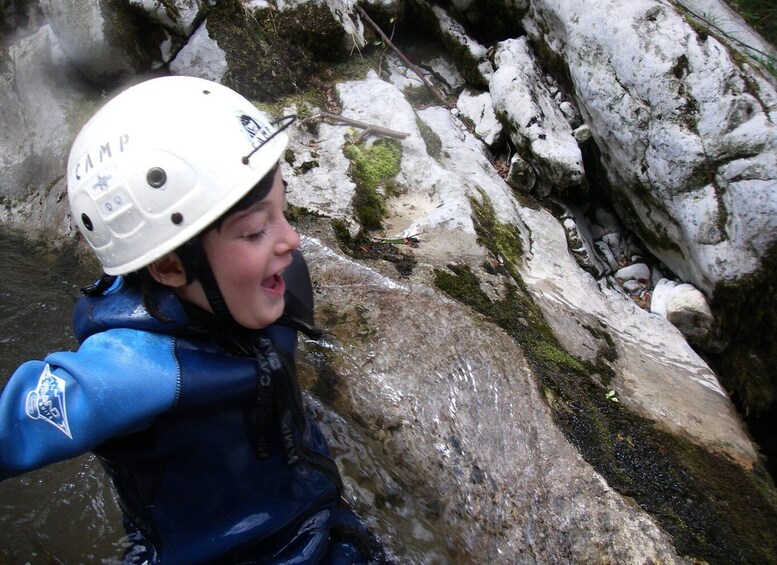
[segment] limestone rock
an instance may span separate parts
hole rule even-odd
[[[649,281],[651,276],[649,267],[643,263],[635,263],[618,270],[614,275],[615,279],[645,281]]]
[[[228,68],[225,51],[219,46],[217,41],[210,37],[205,24],[201,24],[191,36],[185,46],[179,51],[177,55],[170,63],[169,69],[173,74],[193,76],[210,80],[221,82]]]
[[[582,156],[569,124],[550,93],[538,68],[534,62],[525,39],[502,41],[495,56],[496,70],[490,82],[490,89],[496,113],[512,125],[510,133],[514,146],[525,153],[521,156],[533,165],[536,171],[539,184],[559,190],[579,185],[583,179]]]
[[[651,311],[667,319],[681,331],[691,343],[703,343],[710,337],[714,327],[714,316],[706,299],[700,291],[688,283],[680,283],[662,278],[654,288],[650,307]]]
[[[666,304],[667,319],[676,327],[693,343],[702,343],[709,337],[713,328],[714,318],[706,299],[702,293],[691,285],[685,284],[678,286],[671,294]]]
[[[177,0],[162,2],[155,0],[130,0],[130,4],[141,8],[148,13],[149,17],[180,36],[187,37],[191,36],[198,23],[204,16],[208,9],[215,4],[217,0]]]
[[[462,25],[448,14],[444,9],[436,5],[431,5],[424,0],[419,0],[418,4],[430,12],[437,21],[438,32],[443,40],[449,47],[454,57],[460,60],[458,66],[461,73],[472,83],[479,86],[486,86],[493,72],[493,67],[487,57],[487,48],[470,36]]]
[[[41,193],[36,199],[46,199],[48,191],[62,175],[72,139],[95,102],[87,93],[86,87],[59,53],[59,45],[49,26],[45,25],[34,34],[10,46],[0,67],[6,69],[0,73],[0,151],[0,196],[12,201],[19,201],[32,194]],[[33,230],[42,227],[40,219],[20,211],[20,219],[28,220]]]
[[[760,269],[760,260],[777,242],[777,135],[777,94],[773,83],[752,65],[736,60],[714,31],[700,32],[669,6],[656,1],[579,3],[573,0],[535,3],[528,19],[531,36],[566,62],[579,104],[603,157],[613,189],[618,192],[623,215],[656,255],[679,276],[710,296],[717,285],[737,280]]]
[[[332,347],[344,353],[336,364],[339,403],[360,413],[360,418],[379,440],[383,459],[413,470],[398,481],[372,467],[368,456],[345,448],[344,479],[352,494],[351,502],[363,516],[371,517],[376,510],[369,500],[392,493],[380,519],[381,529],[387,529],[389,548],[402,558],[414,546],[435,548],[425,556],[435,562],[470,561],[520,562],[530,551],[548,561],[641,563],[645,562],[682,563],[666,534],[633,504],[613,491],[576,453],[554,427],[520,349],[502,332],[469,317],[465,308],[426,287],[394,281],[348,259],[309,237],[303,246],[317,284],[318,299],[327,306],[320,319],[332,329]],[[345,424],[332,416],[325,422],[329,437],[344,438]],[[420,312],[434,312],[434,331],[417,322]],[[431,518],[417,501],[441,501]],[[353,341],[358,322],[373,338]],[[359,487],[365,473],[374,479],[368,492]],[[454,550],[444,550],[452,534],[458,539]],[[485,349],[471,338],[478,334],[489,346]],[[488,430],[500,430],[495,438]],[[447,524],[444,533],[437,524]]]
[[[107,0],[83,3],[76,0],[41,0],[40,5],[50,25],[71,62],[87,77],[94,82],[102,83],[140,71],[150,69],[154,61],[159,60],[159,46],[162,41],[162,34],[150,23],[146,24],[141,35],[136,17],[129,4]]]
[[[509,169],[506,180],[511,186],[527,194],[531,193],[534,189],[537,182],[537,175],[533,167],[517,153],[510,158]]]
[[[466,117],[474,123],[475,131],[476,136],[483,140],[486,145],[493,146],[502,141],[502,135],[503,129],[494,112],[490,94],[486,92],[475,94],[466,91],[462,92],[457,101],[457,107],[462,116]]]

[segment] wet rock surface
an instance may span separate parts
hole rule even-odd
[[[510,6],[530,38],[486,32],[476,3],[458,2],[456,10],[415,2],[410,21],[380,2],[365,6],[384,29],[424,24],[395,41],[415,59],[411,69],[346,2],[268,4],[261,2],[133,1],[131,13],[105,6],[73,28],[64,2],[45,2],[50,21],[6,36],[8,48],[0,53],[0,219],[52,240],[73,238],[62,175],[71,139],[85,119],[114,91],[152,74],[192,74],[227,83],[275,114],[299,114],[282,166],[293,214],[316,283],[317,321],[330,332],[321,343],[306,343],[302,360],[311,405],[332,439],[353,502],[400,562],[711,562],[777,562],[777,496],[760,457],[728,395],[745,391],[721,380],[702,355],[740,360],[769,399],[774,317],[767,298],[758,317],[762,330],[731,338],[747,323],[731,311],[774,286],[770,251],[777,236],[774,80],[753,62],[742,63],[716,31],[705,34],[669,6],[652,1],[579,3],[553,0]],[[121,42],[104,25],[119,17],[153,26],[141,43]],[[403,139],[359,138],[362,129],[322,115],[322,111],[406,134]],[[428,92],[417,72],[449,99],[446,106]]]

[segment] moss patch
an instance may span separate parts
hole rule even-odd
[[[207,30],[210,37],[216,40],[225,53],[228,67],[222,82],[250,99],[265,102],[273,102],[305,87],[315,67],[309,54],[284,38],[269,26],[265,28],[246,10],[238,0],[222,0],[211,11],[207,20]]]
[[[105,22],[103,32],[110,37],[109,44],[118,46],[132,59],[131,63],[137,71],[146,71],[151,68],[155,60],[161,60],[160,46],[167,39],[172,41],[174,48],[180,44],[180,39],[167,34],[159,24],[150,20],[144,10],[121,0],[102,0],[98,3]]]
[[[556,422],[586,460],[619,492],[632,498],[656,519],[672,537],[679,553],[714,564],[745,563],[777,563],[777,497],[772,481],[761,465],[752,472],[747,472],[726,458],[709,453],[686,440],[674,436],[658,428],[653,422],[630,411],[614,400],[618,396],[601,384],[601,367],[607,364],[600,358],[598,367],[576,359],[563,350],[555,340],[540,310],[525,290],[518,269],[522,252],[515,228],[498,223],[490,205],[485,198],[483,204],[473,203],[475,226],[482,244],[491,251],[508,283],[504,299],[493,301],[485,294],[474,274],[467,268],[452,265],[449,271],[436,271],[436,286],[483,314],[505,330],[521,345]],[[612,356],[614,348],[605,348],[604,356]]]
[[[436,97],[428,87],[422,84],[418,85],[407,86],[403,89],[403,93],[407,101],[415,108],[424,108],[429,106],[438,105],[440,103]]]
[[[292,9],[279,10],[273,9],[262,9],[255,11],[255,17],[258,24],[268,33],[285,41],[311,55],[315,60],[336,61],[342,58],[345,54],[345,33],[339,23],[334,18],[329,8],[323,3],[303,3]]]
[[[386,214],[385,201],[385,196],[379,192],[379,188],[386,189],[388,182],[396,176],[400,169],[402,154],[401,144],[395,140],[380,140],[368,147],[365,143],[353,144],[347,144],[344,148],[344,154],[351,162],[350,175],[356,185],[356,190],[353,203],[354,212],[362,228],[368,231],[382,229],[382,221]]]
[[[424,121],[417,117],[416,123],[426,147],[428,155],[439,161],[442,150],[442,143],[439,137]]]

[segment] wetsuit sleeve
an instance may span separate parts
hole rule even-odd
[[[95,335],[86,340],[77,352],[60,352],[48,356],[45,361],[31,361],[20,366],[10,379],[0,397],[0,480],[58,461],[70,458],[88,451],[109,438],[145,429],[156,416],[175,406],[179,387],[179,370],[173,354],[173,338],[138,331],[118,329]]]

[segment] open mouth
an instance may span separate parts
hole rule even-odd
[[[284,280],[280,274],[276,274],[262,281],[261,286],[267,291],[272,294],[277,296],[281,296],[284,294],[286,285]]]

